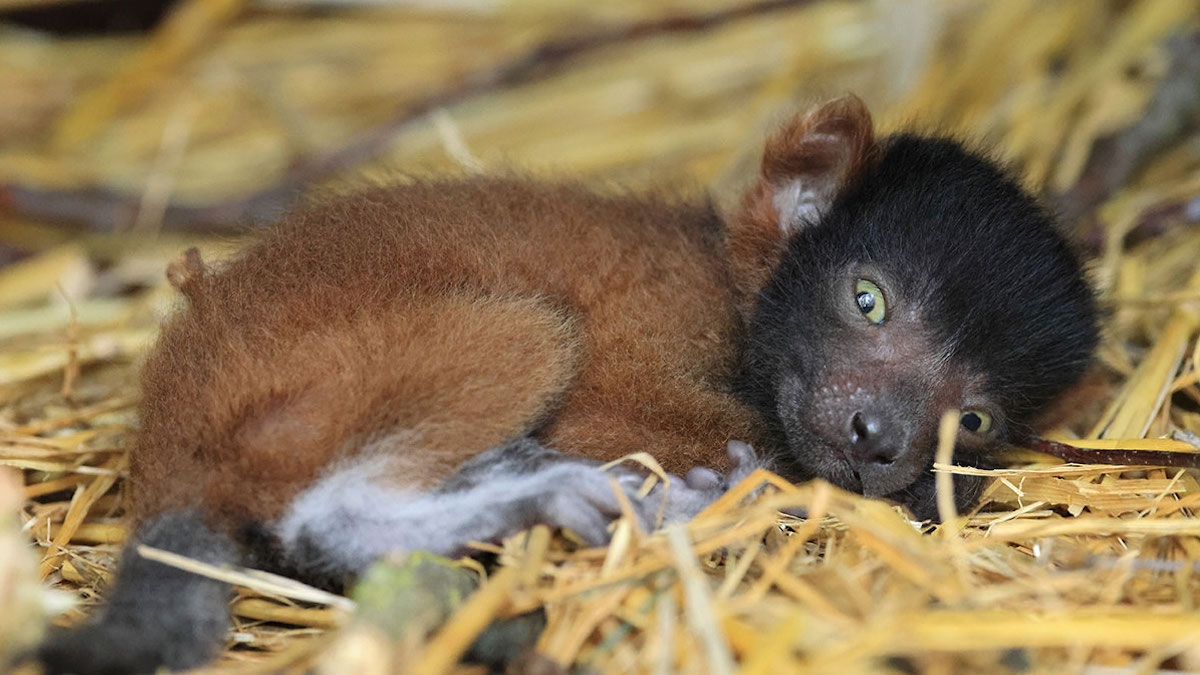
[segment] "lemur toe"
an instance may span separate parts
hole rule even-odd
[[[685,474],[683,481],[688,488],[695,489],[711,489],[720,488],[725,479],[723,475],[716,471],[706,467],[694,467]]]
[[[643,527],[649,528],[653,523],[652,509],[636,494],[642,481],[638,476],[621,472],[613,474],[589,464],[580,463],[569,467],[559,465],[550,480],[546,494],[538,500],[539,520],[547,524],[572,530],[591,545],[603,545],[610,539],[608,524],[623,514],[621,501],[616,491],[620,489]]]
[[[735,485],[759,467],[760,463],[757,454],[751,445],[742,441],[732,440],[727,443],[727,454],[733,467],[729,476],[729,485]]]

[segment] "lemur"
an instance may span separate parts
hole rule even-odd
[[[212,563],[254,562],[328,585],[343,582],[389,551],[423,549],[458,556],[471,540],[496,540],[538,523],[571,529],[592,545],[607,541],[607,524],[621,512],[620,489],[643,523],[687,519],[758,465],[797,481],[820,477],[843,488],[900,502],[921,519],[935,516],[932,464],[938,420],[946,409],[962,410],[955,461],[986,466],[991,448],[1023,437],[1045,409],[1082,376],[1097,341],[1097,309],[1079,261],[1047,212],[996,163],[948,138],[903,134],[876,138],[870,114],[859,99],[847,96],[793,117],[765,145],[760,174],[734,214],[722,219],[707,200],[598,190],[574,182],[505,176],[436,178],[309,202],[229,259],[209,267],[191,250],[167,270],[187,306],[167,323],[142,372],[141,430],[130,462],[134,540]],[[109,673],[188,667],[209,659],[226,635],[228,586],[138,557],[127,549],[106,607],[95,622],[50,638],[40,655],[52,672]],[[642,473],[633,468],[601,469],[601,463],[648,450],[673,478],[641,497]],[[978,497],[979,479],[958,476],[955,491],[963,506]]]

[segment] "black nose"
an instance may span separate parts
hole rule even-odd
[[[878,411],[856,411],[850,419],[850,450],[851,460],[862,468],[874,468],[892,466],[903,453],[904,444],[901,438],[900,430],[894,422]]]

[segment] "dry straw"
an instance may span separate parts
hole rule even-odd
[[[1192,0],[1031,0],[881,3],[708,1],[693,3],[424,2],[340,4],[336,11],[308,12],[304,3],[184,0],[151,36],[55,39],[0,25],[0,202],[0,244],[30,255],[0,269],[0,463],[23,481],[0,477],[0,504],[9,514],[20,501],[20,524],[0,518],[0,651],[30,644],[43,615],[58,612],[46,586],[73,592],[84,602],[56,620],[73,624],[104,595],[123,539],[127,453],[135,438],[136,367],[175,296],[161,284],[164,265],[188,244],[217,259],[235,243],[229,237],[177,232],[178,224],[221,226],[268,215],[302,184],[456,167],[479,171],[510,165],[683,190],[707,184],[724,204],[751,170],[762,130],[804,101],[852,90],[862,93],[890,129],[907,124],[953,131],[996,146],[1053,203],[1095,261],[1092,273],[1110,314],[1096,372],[1055,418],[1051,438],[1084,448],[1106,464],[1066,464],[1028,449],[1012,451],[1010,467],[988,472],[949,466],[947,447],[939,456],[939,486],[952,471],[990,476],[982,506],[958,515],[943,494],[941,527],[913,524],[894,508],[815,483],[796,487],[760,471],[687,525],[648,536],[624,519],[605,550],[579,550],[543,528],[494,546],[501,567],[434,633],[397,640],[380,628],[345,620],[354,604],[255,576],[239,576],[232,643],[210,672],[447,672],[492,621],[542,610],[546,624],[521,669],[585,666],[599,672],[695,673],[858,672],[1152,672],[1161,667],[1200,669],[1200,526],[1193,517],[1200,495],[1195,471],[1161,465],[1190,463],[1200,432],[1200,179],[1198,6]]]

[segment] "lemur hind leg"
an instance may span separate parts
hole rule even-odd
[[[728,479],[708,469],[690,472],[688,479],[673,477],[669,489],[656,488],[643,499],[636,495],[645,475],[631,469],[602,470],[598,462],[559,453],[526,437],[477,455],[431,491],[417,491],[386,480],[403,476],[403,457],[365,458],[329,474],[297,497],[275,528],[289,565],[302,575],[317,578],[350,578],[387,553],[399,550],[426,550],[449,556],[465,554],[470,541],[496,541],[539,523],[569,529],[594,546],[608,541],[608,524],[621,514],[621,501],[613,487],[614,479],[644,527],[651,528],[660,509],[669,521],[686,519],[726,490]],[[751,457],[741,456],[739,472],[748,474],[754,453],[741,443]]]

